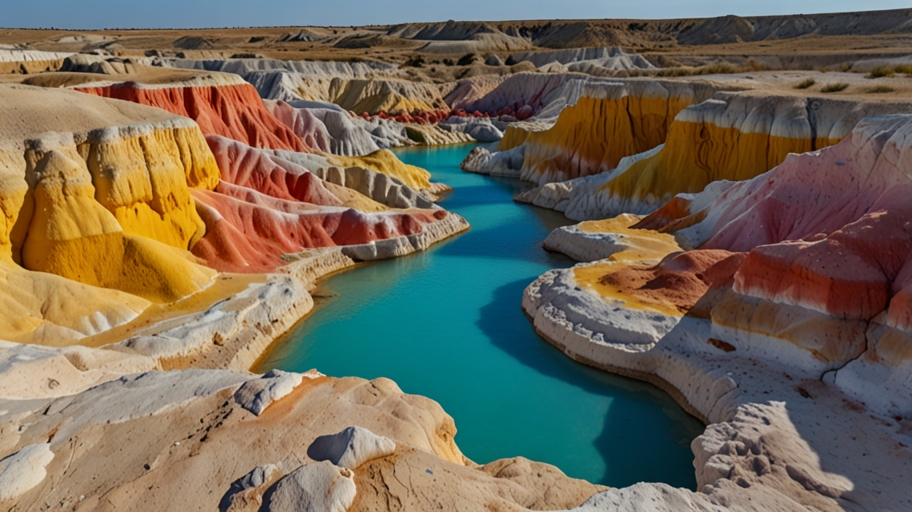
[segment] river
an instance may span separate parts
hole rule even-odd
[[[430,170],[434,180],[448,184],[455,190],[439,203],[468,220],[473,229],[415,255],[364,265],[329,278],[322,286],[330,297],[319,299],[315,312],[274,349],[260,368],[304,371],[313,368],[331,376],[389,377],[406,392],[434,398],[456,420],[456,442],[465,455],[479,464],[516,455],[556,465],[568,475],[611,486],[625,486],[641,481],[656,481],[692,489],[696,486],[690,441],[704,430],[701,423],[684,412],[668,395],[648,384],[599,371],[574,362],[538,336],[520,308],[523,289],[547,269],[573,265],[572,260],[543,250],[540,245],[551,229],[571,223],[559,213],[513,202],[511,196],[531,186],[517,180],[482,176],[461,171],[457,166],[474,145],[397,149],[402,161]]]

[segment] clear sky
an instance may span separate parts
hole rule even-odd
[[[908,0],[879,0],[871,2],[852,0],[768,0],[763,2],[722,0],[630,0],[623,2],[609,0],[303,0],[0,0],[0,26],[10,28],[62,28],[79,29],[122,28],[192,28],[250,26],[353,25],[384,24],[419,21],[546,19],[711,17],[729,14],[744,15],[761,15],[878,10],[910,7]]]

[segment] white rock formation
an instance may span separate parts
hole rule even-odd
[[[353,502],[356,494],[354,475],[351,470],[335,466],[328,462],[319,462],[304,465],[278,481],[265,509],[270,512],[297,512],[301,511],[346,512]]]
[[[46,466],[53,460],[54,456],[49,443],[26,445],[18,451],[0,460],[0,503],[7,502],[16,498],[40,484],[46,476]]]
[[[627,53],[621,47],[596,47],[594,48],[578,48],[565,50],[525,52],[510,54],[511,62],[530,62],[539,68],[552,63],[560,64],[567,71],[583,71],[591,67],[602,68],[608,70],[654,69],[653,65],[640,55]]]
[[[258,416],[270,405],[292,392],[303,380],[303,374],[285,372],[278,370],[271,370],[261,378],[249,381],[242,385],[234,395],[235,401],[245,409]]]
[[[351,426],[336,434],[321,436],[314,440],[308,450],[308,456],[317,461],[328,461],[337,466],[350,469],[354,469],[367,461],[392,454],[396,448],[396,443],[385,437],[379,436],[367,429],[355,426]]]

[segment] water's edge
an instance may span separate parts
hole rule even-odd
[[[402,161],[431,170],[434,180],[450,185],[455,190],[443,198],[440,205],[467,218],[473,230],[451,238],[422,253],[356,267],[320,282],[333,296],[319,299],[316,309],[274,348],[261,367],[300,371],[315,368],[331,376],[390,377],[405,391],[435,399],[456,419],[458,444],[467,457],[479,463],[518,455],[556,465],[568,475],[617,487],[641,481],[658,481],[689,488],[696,486],[689,442],[704,429],[702,423],[685,413],[667,394],[648,384],[599,371],[573,361],[536,334],[520,308],[522,290],[545,270],[573,265],[569,259],[544,251],[539,244],[553,228],[571,223],[558,213],[512,202],[513,195],[531,187],[516,180],[488,177],[459,171],[458,163],[475,145],[396,150]]]

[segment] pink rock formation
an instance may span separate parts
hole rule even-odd
[[[320,179],[303,167],[273,156],[268,153],[223,137],[209,135],[206,139],[220,169],[222,181],[252,189],[272,197],[328,206],[341,206],[342,202],[326,189]]]
[[[233,80],[224,79],[201,83],[151,85],[129,82],[109,85],[78,87],[80,91],[99,96],[130,101],[160,108],[195,120],[205,135],[213,134],[231,138],[255,147],[306,152],[310,149],[291,129],[278,121],[266,109],[255,88],[239,79]]]
[[[421,232],[424,225],[444,218],[447,214],[442,210],[420,210],[365,213],[342,206],[343,202],[326,188],[322,180],[303,167],[278,157],[269,151],[250,147],[239,142],[216,136],[208,136],[207,140],[221,170],[222,180],[214,191],[192,190],[198,212],[207,226],[207,233],[193,248],[193,253],[206,261],[208,265],[221,271],[244,272],[263,272],[270,271],[283,264],[282,255],[320,247],[363,244]]]

